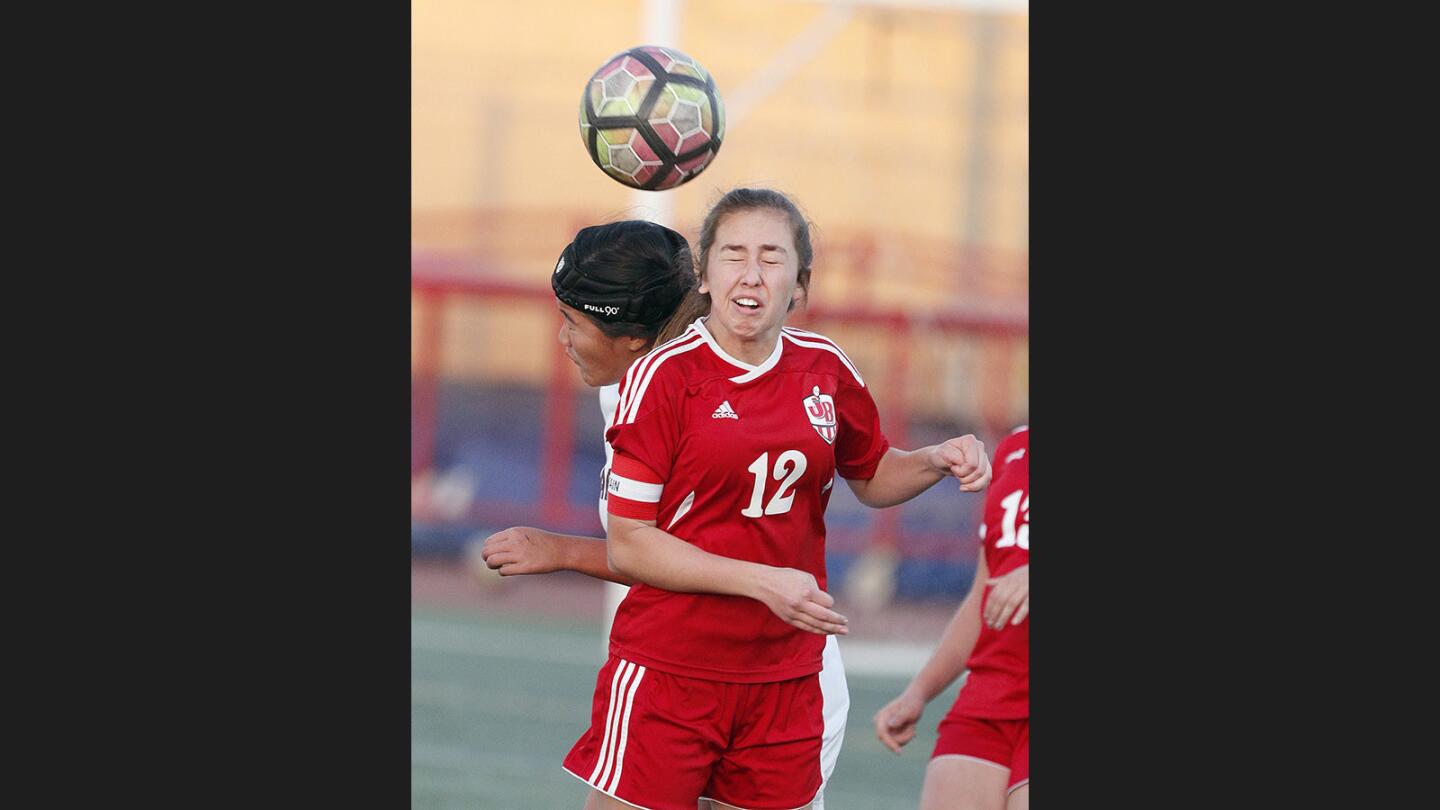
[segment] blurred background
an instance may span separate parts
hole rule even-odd
[[[789,323],[834,337],[865,375],[892,444],[909,449],[973,431],[992,452],[1006,432],[1028,420],[1028,3],[985,1],[612,0],[606,3],[412,0],[412,803],[413,807],[579,808],[587,789],[558,765],[586,724],[595,674],[604,659],[602,584],[581,576],[475,577],[464,567],[466,543],[515,524],[601,537],[597,508],[603,422],[594,389],[585,387],[555,341],[560,322],[547,281],[560,250],[581,226],[627,218],[659,220],[695,239],[704,212],[725,190],[741,185],[772,187],[790,194],[812,222],[817,253],[809,306]],[[951,479],[899,508],[870,511],[837,486],[827,514],[829,587],[853,626],[841,645],[853,702],[845,745],[826,798],[829,809],[915,807],[934,731],[956,688],[936,698],[922,721],[922,733],[898,759],[875,743],[869,717],[917,671],[974,575],[981,498],[962,493]],[[710,167],[686,185],[666,192],[637,192],[614,181],[589,161],[575,116],[587,77],[615,53],[640,44],[673,45],[708,68],[726,105],[726,138]]]

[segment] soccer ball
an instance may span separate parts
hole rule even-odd
[[[724,107],[712,77],[697,61],[673,48],[643,45],[614,55],[590,77],[583,92],[580,107],[580,134],[592,161],[614,179],[626,185],[645,190],[662,190],[677,187],[701,173],[719,150],[724,134]]]

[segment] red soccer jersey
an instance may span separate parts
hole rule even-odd
[[[615,423],[606,434],[617,456],[610,483],[609,512],[623,516],[628,492],[643,501],[658,501],[657,526],[706,551],[722,556],[807,571],[826,589],[824,511],[836,478],[869,479],[888,447],[873,399],[853,365],[832,341],[814,333],[785,328],[771,356],[756,367],[731,357],[720,348],[701,318],[680,337],[657,348],[631,366],[622,382]],[[612,626],[610,650],[615,656],[677,675],[741,683],[780,681],[819,672],[825,637],[788,626],[757,599],[717,594],[676,593],[637,583],[620,605]],[[664,485],[657,493],[618,476],[624,456],[640,462]]]
[[[1029,657],[1029,616],[1017,626],[1008,624],[998,631],[983,625],[967,665],[970,673],[959,694],[953,712],[964,716],[992,719],[1015,719],[1028,717]],[[995,452],[991,483],[986,492],[982,533],[986,565],[991,577],[1003,575],[1029,562],[1028,426],[1021,426],[1003,440]],[[990,588],[985,586],[981,604],[982,610]]]

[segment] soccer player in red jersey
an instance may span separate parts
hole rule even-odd
[[[954,681],[966,667],[970,672],[947,716],[939,724],[939,737],[926,773],[920,806],[925,810],[1028,810],[1029,687],[1028,560],[1028,426],[1021,426],[1001,442],[995,453],[994,478],[986,495],[981,529],[982,545],[973,586],[960,605],[928,662],[900,695],[875,714],[874,723],[878,739],[896,753],[912,739],[925,705]]]
[[[607,431],[615,417],[620,377],[657,342],[664,342],[688,328],[696,313],[674,317],[684,294],[697,283],[688,243],[676,231],[645,221],[626,221],[583,228],[563,252],[551,279],[562,321],[558,339],[587,385],[598,386]],[[470,551],[476,562],[505,576],[573,570],[615,583],[607,586],[606,598],[619,604],[632,580],[608,569],[604,540],[520,526],[494,533]],[[848,713],[850,695],[835,637],[827,635],[819,681],[823,706],[824,734],[820,754],[821,780],[828,780],[838,759]],[[602,526],[607,518],[604,482],[608,477],[613,450],[607,441],[600,502]],[[823,810],[823,784],[813,803],[813,810]],[[806,291],[797,287],[797,299]]]
[[[770,190],[736,189],[724,196],[706,216],[700,242],[701,283],[692,297],[704,312],[680,337],[658,346],[626,371],[609,439],[615,451],[609,481],[607,549],[610,567],[635,582],[617,613],[609,642],[611,655],[597,679],[591,726],[565,757],[564,768],[594,787],[586,807],[690,810],[700,798],[719,808],[790,810],[809,808],[821,781],[819,762],[823,725],[818,681],[825,634],[844,634],[846,621],[826,591],[823,513],[837,476],[845,479],[862,503],[877,508],[903,503],[951,474],[965,491],[981,491],[991,479],[988,459],[974,435],[909,452],[889,447],[864,380],[840,348],[822,335],[782,326],[797,289],[808,282],[813,254],[804,217],[788,198]]]

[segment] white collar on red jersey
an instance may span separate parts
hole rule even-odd
[[[744,370],[745,373],[729,379],[735,383],[742,383],[754,380],[776,365],[781,355],[783,342],[777,337],[775,348],[766,360],[758,365],[753,365],[733,357],[724,351],[709,331],[704,322],[707,316],[702,316],[692,323],[692,328],[696,329],[715,354],[724,361]]]

